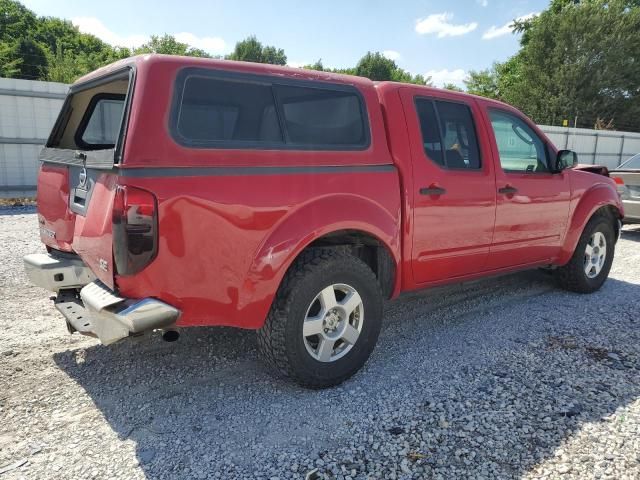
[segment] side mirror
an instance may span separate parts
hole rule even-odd
[[[565,170],[563,169],[571,168],[575,167],[578,163],[578,158],[577,154],[573,151],[569,150],[559,150],[557,153],[555,165],[555,171],[558,172]]]

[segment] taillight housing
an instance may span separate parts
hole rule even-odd
[[[616,185],[618,193],[621,199],[625,199],[628,197],[629,193],[628,189],[624,183],[624,180],[620,177],[615,176],[617,177],[612,177]]]
[[[158,240],[157,201],[152,192],[129,186],[117,186],[115,194],[112,215],[113,248],[114,264],[118,275],[128,276],[138,273],[151,263],[157,254]]]

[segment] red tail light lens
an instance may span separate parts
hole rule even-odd
[[[614,182],[618,185],[624,185],[624,182],[622,178],[618,177],[613,177]]]
[[[119,275],[133,275],[144,269],[155,257],[157,253],[158,238],[157,217],[157,201],[153,194],[144,190],[128,186],[118,186],[115,194],[112,217],[113,221],[113,251],[115,268]]]

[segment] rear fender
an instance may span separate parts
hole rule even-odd
[[[260,328],[263,324],[273,299],[286,272],[301,252],[315,240],[329,233],[344,230],[357,230],[377,238],[387,249],[394,261],[396,272],[393,296],[397,295],[400,287],[400,247],[399,206],[397,212],[391,212],[375,202],[362,196],[340,194],[323,197],[302,206],[285,217],[272,231],[259,248],[242,288],[238,308],[244,318],[255,320],[255,324],[242,325],[247,328]]]
[[[618,218],[622,218],[623,214],[623,209],[621,201],[617,192],[612,186],[604,183],[598,183],[589,188],[581,197],[576,207],[573,211],[564,243],[558,262],[561,265],[566,264],[571,258],[586,225],[593,215],[600,209],[607,206],[612,207],[617,211]]]

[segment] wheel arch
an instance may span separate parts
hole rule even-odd
[[[282,281],[288,270],[306,249],[318,247],[344,249],[365,261],[375,271],[384,294],[389,298],[396,296],[400,289],[400,234],[400,210],[399,203],[391,210],[370,199],[355,195],[342,194],[323,197],[303,206],[288,214],[265,238],[255,255],[243,286],[238,309],[246,311],[251,320],[246,328],[260,328]]]
[[[561,254],[558,263],[562,265],[569,261],[579,241],[581,235],[588,222],[594,215],[599,214],[605,215],[611,219],[617,237],[620,228],[619,221],[623,216],[622,204],[618,195],[614,188],[604,183],[600,183],[593,186],[582,195],[570,218]]]

